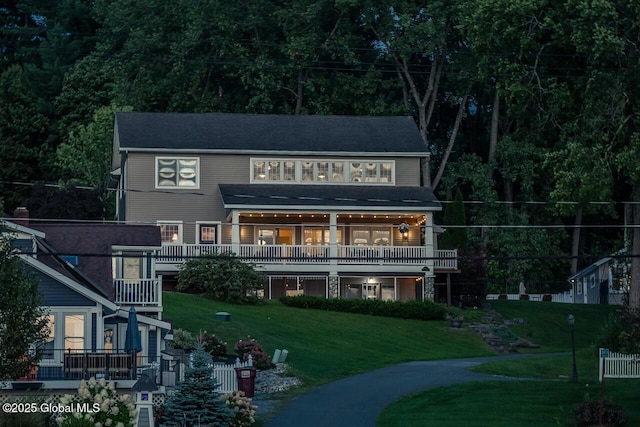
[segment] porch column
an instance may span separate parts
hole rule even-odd
[[[330,298],[338,298],[339,296],[339,276],[334,272],[330,273],[330,274],[328,278],[328,288],[327,297]]]
[[[240,235],[239,212],[234,210],[232,213],[232,225],[231,242],[232,250],[236,255],[240,255]]]
[[[424,224],[425,229],[424,246],[424,255],[426,259],[425,264],[429,269],[429,274],[434,275],[434,259],[435,253],[433,231],[433,215],[428,212],[425,216],[425,220]]]
[[[434,285],[435,279],[436,278],[432,275],[425,275],[425,277],[423,281],[423,300],[426,301],[434,301],[435,293]]]
[[[434,286],[435,280],[435,259],[434,261],[435,253],[433,231],[433,213],[426,213],[424,225],[425,229],[424,245],[425,265],[428,269],[425,273],[424,282],[424,291],[423,298],[424,300],[433,301],[435,297],[435,290]]]
[[[337,214],[331,211],[329,219],[329,233],[330,231],[329,240],[329,258],[330,256],[329,264],[337,265],[338,261],[337,259],[338,255],[338,251],[337,230]]]

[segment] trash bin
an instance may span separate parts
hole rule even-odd
[[[246,397],[254,397],[255,386],[256,368],[254,367],[243,367],[241,368],[235,368],[237,379],[238,386],[238,390],[244,392]]]

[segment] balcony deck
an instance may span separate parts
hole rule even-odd
[[[102,377],[113,380],[135,380],[140,375],[140,371],[145,367],[158,362],[157,357],[152,360],[142,360],[147,359],[129,353],[83,350],[73,352],[61,349],[47,351],[48,358],[43,358],[30,379],[39,381],[72,380],[87,379],[91,377]]]
[[[159,279],[130,279],[118,278],[113,280],[115,293],[115,303],[120,305],[131,306],[158,307],[162,304],[162,300],[161,285]]]
[[[457,250],[436,250],[433,257],[427,257],[427,248],[422,246],[361,246],[339,245],[334,246],[324,245],[252,245],[242,244],[236,254],[242,259],[259,265],[282,264],[313,265],[374,265],[397,266],[423,266],[427,261],[433,260],[435,270],[454,271],[458,270],[457,255]],[[214,256],[234,252],[231,244],[165,244],[157,255],[157,264],[162,265],[172,264],[178,265],[189,259],[197,258],[205,256]]]

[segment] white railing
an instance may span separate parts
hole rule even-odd
[[[516,293],[508,294],[487,294],[485,300],[497,300],[501,299],[508,300],[517,300],[542,301],[547,301],[561,303],[574,303],[572,296],[567,292],[563,293],[549,294],[529,294],[521,295]]]
[[[338,247],[338,264],[367,264],[422,265],[425,263],[426,251],[426,247],[419,247],[369,246],[350,246],[347,245]]]
[[[160,284],[158,279],[121,279],[114,279],[115,299],[115,304],[132,305],[158,305],[161,301],[161,293]]]
[[[245,245],[240,246],[239,254],[240,258],[256,263],[306,264],[311,263],[327,263],[329,256],[329,246],[285,245]]]
[[[237,376],[235,368],[244,368],[253,366],[253,361],[250,355],[247,361],[241,362],[239,358],[237,358],[235,364],[213,364],[212,377],[217,381],[218,385],[215,392],[224,393],[229,393],[238,390]]]
[[[422,246],[360,246],[338,245],[336,249],[336,257],[331,257],[331,246],[325,245],[265,245],[243,244],[237,248],[237,255],[242,259],[258,264],[367,264],[390,265],[424,265],[427,259],[427,248]],[[157,255],[157,263],[162,264],[179,264],[189,259],[209,255],[216,255],[233,252],[232,245],[228,244],[203,245],[191,244],[165,244]],[[457,250],[435,250],[433,259],[435,269],[457,270]]]
[[[458,257],[457,250],[435,250],[434,253],[434,268],[438,269],[451,270],[458,270]]]
[[[640,378],[640,354],[625,354],[614,352],[601,348],[599,354],[600,354],[599,363],[599,379],[606,378]]]
[[[232,252],[232,246],[229,244],[218,244],[214,245],[210,244],[167,244],[162,246],[162,249],[158,252],[157,263],[181,263],[191,258],[195,258],[210,255],[218,255]]]

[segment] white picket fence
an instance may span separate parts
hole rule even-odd
[[[563,293],[551,294],[526,294],[529,301],[548,301],[560,303],[574,303],[572,295],[568,292]],[[486,300],[497,300],[501,299],[512,300],[518,300],[523,299],[522,295],[516,293],[512,294],[486,294]]]
[[[607,349],[600,348],[599,367],[599,379],[606,378],[640,378],[640,354],[626,354],[611,352]]]
[[[237,376],[236,373],[235,368],[244,368],[253,366],[253,361],[250,355],[247,360],[242,362],[237,358],[235,364],[213,364],[212,377],[217,381],[219,385],[216,391],[220,393],[229,393],[238,390]]]

